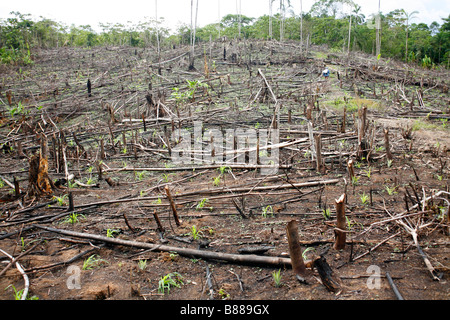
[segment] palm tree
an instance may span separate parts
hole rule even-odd
[[[159,34],[158,17],[158,2],[159,1],[155,0],[155,16],[156,30],[157,46],[158,58],[160,62],[160,43]]]
[[[194,69],[195,40],[198,11],[198,0],[196,1],[196,5],[195,24],[194,21],[194,12],[193,14],[194,6],[194,0],[191,0],[191,37],[190,35],[191,41],[191,48],[190,61],[189,68],[190,70]]]
[[[378,14],[376,18],[376,56],[379,57],[381,53],[381,33],[380,35],[381,29],[381,22],[380,5],[380,1],[382,0],[379,0],[378,7]]]
[[[303,40],[303,13],[302,4],[302,0],[300,0],[300,51],[302,54]]]
[[[405,56],[405,61],[409,60],[408,59],[408,35],[409,23],[411,19],[415,18],[414,15],[419,13],[418,11],[414,11],[408,14],[404,9],[401,9],[401,12],[404,14],[406,22],[406,31]]]
[[[355,23],[359,23],[363,20],[364,16],[358,12],[361,10],[361,6],[358,5],[352,2],[348,2],[348,3],[353,9],[350,14],[349,23],[348,45],[348,54],[350,51],[351,35],[352,21],[354,17]]]
[[[269,37],[271,40],[273,36],[272,25],[272,5],[274,1],[275,0],[269,0]]]

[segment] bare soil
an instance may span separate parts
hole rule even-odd
[[[199,49],[194,70],[188,71],[187,47],[165,50],[159,61],[154,48],[108,48],[43,50],[37,54],[33,67],[13,68],[1,76],[0,177],[13,184],[15,178],[20,186],[20,196],[5,182],[0,189],[0,249],[15,257],[33,248],[18,260],[29,278],[29,295],[44,300],[287,300],[390,300],[396,297],[387,279],[388,273],[405,300],[449,300],[449,193],[424,203],[424,199],[440,191],[449,192],[450,162],[448,71],[425,70],[395,62],[377,62],[375,58],[355,53],[349,57],[315,47],[301,55],[297,43],[253,42],[206,44]],[[272,120],[275,102],[257,69],[263,73],[281,106],[280,112],[280,143],[308,138],[306,108],[312,104],[314,132],[322,134],[322,150],[326,170],[320,173],[311,159],[310,141],[293,144],[280,150],[280,165],[289,167],[266,177],[257,169],[205,169],[201,164],[190,170],[175,171],[165,144],[174,127],[192,128],[192,120],[201,120],[206,128],[268,128]],[[298,220],[300,243],[307,259],[323,255],[341,284],[341,290],[331,293],[321,282],[316,270],[309,270],[308,284],[298,282],[290,267],[244,264],[182,256],[174,252],[160,252],[68,236],[39,229],[37,225],[140,242],[239,254],[238,249],[268,247],[265,256],[290,257],[285,225],[293,219]],[[50,195],[31,200],[27,195],[29,157],[39,150],[42,131],[49,140],[49,176],[55,181],[66,177],[66,172],[75,176],[70,185],[64,183]],[[334,250],[336,219],[334,202],[346,192],[347,242],[344,250]],[[14,300],[14,290],[24,289],[24,279],[14,264],[0,278],[0,300]],[[367,107],[367,139],[371,152],[365,157],[358,157],[357,110]],[[418,228],[418,243],[436,272],[434,280],[408,231],[389,216],[405,213],[417,213],[399,220]],[[188,90],[186,80],[202,80],[210,89],[195,91],[195,99],[178,102],[171,94],[176,86],[182,93]],[[338,179],[339,183],[305,188],[278,188],[281,184]],[[163,293],[159,290],[162,277],[177,273],[182,281]],[[181,223],[177,227],[164,188],[170,187]],[[50,221],[52,217],[67,212],[69,190],[73,195],[75,215],[65,215]],[[387,162],[383,131],[389,129],[392,162]],[[73,278],[69,266],[79,269],[79,289],[70,289]],[[347,106],[346,133],[337,132],[343,117],[343,105]],[[347,168],[348,159],[353,160],[356,179],[351,181]],[[326,80],[319,76],[325,64],[331,69],[331,77]],[[11,260],[0,254],[0,273]],[[158,214],[165,232],[158,231],[153,212]],[[11,109],[20,103],[26,110],[12,114]],[[96,258],[98,263],[85,268],[88,257]],[[280,270],[281,282],[276,286],[273,273]],[[61,144],[65,148],[66,160],[56,151]],[[114,109],[116,122],[111,123],[108,108]],[[92,83],[92,94],[88,95],[86,85],[88,78]],[[273,186],[268,190],[252,191],[256,186]],[[372,270],[380,270],[378,287]],[[150,93],[160,111],[146,99]],[[238,212],[232,199],[236,200],[245,217]],[[233,187],[241,187],[247,191],[229,192]],[[104,144],[105,157],[101,158],[101,140]],[[8,91],[12,97],[11,106],[8,101]],[[223,56],[224,47],[227,51],[227,61]],[[102,174],[99,178],[99,160]]]

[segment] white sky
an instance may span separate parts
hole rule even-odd
[[[88,0],[71,0],[67,1],[55,0],[15,0],[11,1],[1,0],[0,5],[0,19],[9,17],[10,11],[18,11],[22,14],[29,13],[36,19],[42,16],[68,25],[75,24],[76,26],[90,24],[95,30],[100,31],[98,23],[125,23],[129,21],[135,22],[144,21],[146,17],[155,17],[155,0],[140,1],[136,0]],[[198,26],[203,26],[210,23],[218,22],[220,2],[220,17],[230,13],[237,13],[237,2],[241,1],[241,11],[243,15],[256,18],[269,13],[269,0],[199,0]],[[434,21],[442,24],[441,18],[447,18],[450,12],[450,0],[381,0],[381,12],[386,13],[396,9],[404,8],[408,12],[419,11],[418,17],[411,22],[416,23],[423,22],[429,24]],[[181,23],[190,24],[190,0],[158,0],[158,17],[164,17],[164,26],[174,29]],[[361,12],[367,16],[378,11],[378,0],[353,0],[361,6]],[[291,0],[292,9],[296,15],[300,13],[300,0]],[[303,0],[303,12],[309,11],[315,0]],[[279,1],[275,0],[273,8],[275,14],[278,10]]]

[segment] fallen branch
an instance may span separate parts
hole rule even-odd
[[[18,270],[22,275],[24,279],[24,287],[20,301],[21,300],[26,300],[27,295],[28,297],[29,283],[29,279],[21,265],[16,261],[15,263],[16,267]],[[14,257],[10,255],[6,252],[1,249],[0,248],[0,252],[1,252],[13,261],[14,259]]]
[[[136,248],[149,249],[152,251],[165,252],[175,252],[181,256],[192,257],[207,259],[228,261],[233,263],[252,264],[274,266],[278,267],[282,266],[291,267],[291,258],[272,257],[253,255],[248,255],[224,253],[171,246],[140,242],[107,237],[99,235],[84,233],[52,228],[46,226],[36,225],[36,227],[47,231],[75,237],[94,240],[117,245],[128,246]],[[311,261],[304,261],[307,267],[311,265]]]

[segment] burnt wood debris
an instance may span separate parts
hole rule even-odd
[[[175,299],[439,299],[448,298],[449,195],[449,120],[448,70],[427,69],[362,53],[330,52],[327,48],[288,41],[220,40],[189,46],[172,46],[165,48],[106,47],[41,49],[33,64],[18,73],[13,67],[0,75],[0,263],[0,300],[12,295],[11,285],[41,299],[64,298]],[[65,283],[52,283],[53,279],[65,279],[68,266],[80,268],[81,290],[68,292]],[[329,71],[327,78],[321,77],[325,65]],[[98,262],[88,270],[87,262]]]

